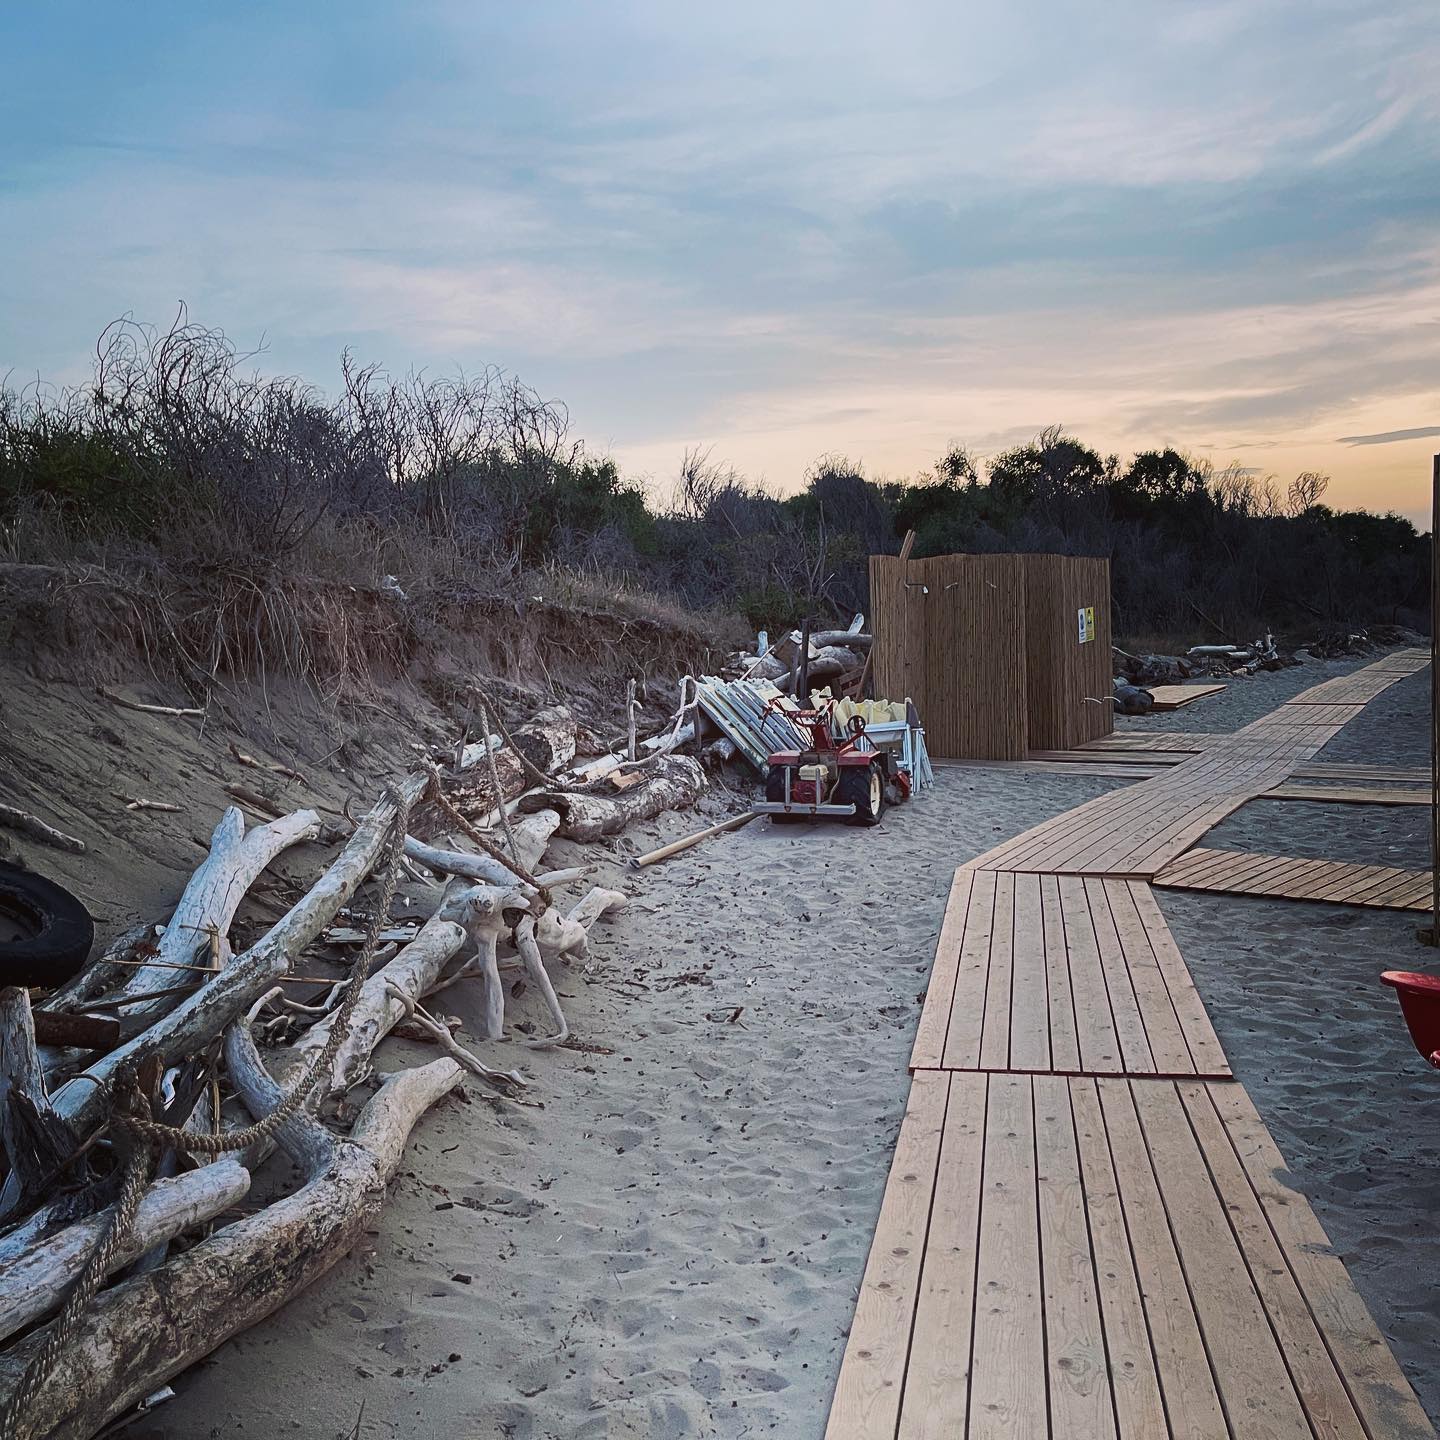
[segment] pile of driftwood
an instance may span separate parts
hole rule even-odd
[[[575,767],[575,721],[561,709],[543,712],[507,740],[503,731],[405,775],[360,820],[316,882],[267,933],[237,954],[230,947],[231,926],[244,895],[283,851],[318,834],[320,817],[306,809],[248,829],[238,808],[225,811],[208,853],[165,922],[123,936],[65,987],[40,997],[15,987],[0,992],[0,1134],[5,1152],[0,1209],[0,1436],[84,1438],[154,1394],[167,1380],[279,1306],[341,1259],[374,1218],[415,1122],[468,1071],[512,1094],[527,1084],[519,1069],[495,1070],[462,1046],[426,1000],[466,976],[483,988],[486,1039],[505,1034],[503,969],[519,967],[547,1003],[553,1032],[532,1045],[557,1045],[569,1034],[546,964],[585,954],[591,925],[624,903],[622,893],[597,887],[564,904],[555,891],[584,879],[587,867],[547,868],[544,854],[555,836],[586,841],[696,799],[705,783],[699,762],[674,752],[683,719],[632,762],[618,754]],[[440,1047],[442,1059],[388,1076],[360,1105],[347,1135],[324,1121],[337,1107],[354,1114],[357,1087],[374,1083],[376,1046],[400,1025]],[[277,1148],[299,1169],[296,1187],[237,1219],[256,1168]],[[423,879],[432,914],[391,941],[395,885]],[[357,956],[350,976],[315,992],[316,950],[328,937]],[[262,1051],[257,1037],[284,1041]]]
[[[798,695],[803,684],[811,690],[828,686],[836,696],[859,696],[868,678],[874,636],[864,631],[864,616],[857,615],[848,629],[812,631],[807,627],[787,632],[771,645],[763,632],[754,655],[736,654],[727,669],[736,678],[771,681],[785,694]]]

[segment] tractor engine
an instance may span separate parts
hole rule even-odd
[[[796,767],[791,784],[791,803],[809,805],[820,804],[826,800],[838,774],[838,768],[823,763],[813,756],[801,756],[801,763]]]

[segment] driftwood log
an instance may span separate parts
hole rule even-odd
[[[389,993],[394,987],[418,1000],[428,993],[466,939],[464,930],[452,921],[433,917],[395,957],[370,975],[363,986],[351,1022],[351,1028],[336,1057],[325,1090],[325,1097],[341,1095],[369,1076],[374,1048],[405,1016],[404,1006]],[[308,1066],[326,1044],[335,1019],[333,1015],[317,1023],[272,1061],[282,1086]]]
[[[507,746],[494,751],[492,758],[502,794],[495,796],[488,762],[473,765],[445,779],[445,797],[468,820],[481,825],[496,807],[526,791],[534,779],[525,762],[546,776],[568,764],[575,757],[578,725],[571,711],[558,705],[544,709],[511,733],[514,749]],[[443,832],[448,828],[444,817],[424,806],[411,827],[424,840]],[[475,746],[483,760],[484,746]]]
[[[537,791],[521,799],[520,810],[530,813],[551,809],[561,816],[559,832],[564,838],[585,842],[618,832],[634,821],[651,818],[667,810],[689,807],[700,796],[707,784],[702,765],[691,757],[670,754],[660,757],[646,767],[644,781],[625,790],[599,794],[598,788],[581,791]]]
[[[259,942],[237,957],[224,972],[166,1014],[141,1035],[97,1061],[55,1093],[54,1109],[80,1133],[88,1133],[103,1115],[106,1097],[104,1087],[126,1061],[137,1065],[152,1058],[168,1065],[209,1043],[283,975],[301,950],[319,936],[340,907],[351,899],[380,856],[397,813],[394,801],[388,796],[380,800],[362,820],[340,854],[311,889]],[[429,774],[416,773],[401,782],[401,796],[414,805],[429,784]]]
[[[78,1146],[74,1130],[55,1113],[47,1095],[44,1075],[38,1052],[28,991],[20,986],[0,988],[0,1139],[10,1167],[0,1198],[0,1219],[13,1212],[25,1201],[40,1197]]]
[[[348,1140],[334,1139],[323,1167],[311,1171],[303,1188],[224,1228],[159,1268],[125,1281],[98,1296],[59,1355],[54,1371],[22,1419],[13,1440],[82,1440],[231,1337],[277,1309],[335,1265],[373,1223],[412,1128],[425,1111],[459,1082],[463,1071],[454,1061],[444,1059],[390,1078],[365,1107]],[[0,1357],[0,1398],[13,1389],[29,1360],[44,1342],[49,1326],[40,1327]]]
[[[240,903],[261,874],[286,848],[318,835],[319,817],[314,810],[303,810],[246,831],[244,816],[234,805],[226,810],[212,835],[210,854],[186,886],[156,948],[152,964],[135,971],[121,989],[124,996],[138,996],[153,990],[172,988],[177,982],[176,966],[193,964],[209,954],[214,937],[227,935]],[[127,1021],[152,1016],[166,1008],[160,1001],[127,1006]]]
[[[514,873],[491,856],[472,852],[444,850],[406,836],[405,854],[431,869],[444,874],[462,876],[488,884],[509,885],[515,880]],[[541,809],[512,826],[519,853],[516,857],[524,869],[534,873],[551,838],[560,825],[560,815],[555,811]]]
[[[57,1306],[84,1264],[108,1218],[108,1210],[71,1224],[42,1242],[12,1253],[0,1252],[0,1340],[5,1339]],[[211,1219],[238,1202],[250,1191],[251,1173],[234,1159],[225,1159],[172,1179],[159,1179],[142,1200],[128,1241],[115,1256],[110,1273],[120,1270],[147,1251],[190,1228]]]
[[[75,853],[85,853],[86,847],[83,841],[51,826],[36,816],[12,806],[0,804],[0,826],[21,833],[50,846]]]

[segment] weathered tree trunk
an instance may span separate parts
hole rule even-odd
[[[465,942],[465,932],[459,924],[436,917],[427,922],[411,942],[366,980],[352,1016],[350,1031],[337,1054],[326,1091],[330,1095],[341,1094],[369,1075],[373,1050],[406,1013],[403,1004],[390,994],[388,987],[393,986],[419,1001],[438,980],[442,971]],[[280,1083],[286,1086],[326,1045],[335,1020],[334,1014],[311,1027],[296,1043],[271,1057]]]
[[[295,957],[324,930],[341,906],[349,901],[380,857],[397,812],[388,796],[379,801],[363,819],[340,854],[307,894],[256,944],[236,958],[226,970],[130,1042],[94,1063],[55,1093],[54,1109],[81,1133],[90,1131],[103,1113],[105,1097],[102,1087],[126,1060],[138,1062],[153,1057],[170,1064],[216,1038],[287,970]],[[408,803],[415,804],[429,783],[428,774],[407,775],[400,788]]]
[[[0,1341],[57,1307],[84,1265],[111,1213],[107,1210],[71,1224],[44,1242],[0,1258]],[[142,1200],[129,1238],[114,1258],[110,1273],[122,1269],[150,1249],[221,1213],[248,1194],[252,1174],[234,1159],[226,1159],[171,1179],[158,1180]]]
[[[245,831],[244,815],[233,805],[225,811],[212,836],[210,855],[193,874],[182,894],[158,944],[153,960],[158,963],[135,970],[123,988],[124,995],[139,995],[153,990],[173,988],[177,983],[177,965],[195,964],[209,953],[212,935],[227,935],[241,900],[265,870],[284,849],[318,834],[319,818],[314,810],[303,810]],[[165,999],[126,1007],[126,1020],[152,1017],[170,1007]]]
[[[841,647],[853,651],[867,651],[873,646],[873,636],[869,633],[838,630],[813,632],[810,638],[813,653],[827,647]]]
[[[410,1132],[424,1111],[459,1082],[463,1070],[446,1058],[390,1078],[364,1109],[349,1139],[337,1142],[328,1164],[297,1192],[223,1229],[157,1269],[124,1282],[98,1296],[59,1355],[54,1370],[19,1425],[13,1440],[82,1440],[237,1333],[276,1310],[335,1265],[373,1224]],[[12,1391],[29,1360],[43,1343],[49,1327],[41,1327],[0,1358],[0,1398]]]
[[[77,1147],[74,1132],[55,1112],[49,1100],[37,1048],[28,991],[24,987],[14,986],[0,990],[0,1138],[11,1167],[0,1196],[0,1217],[11,1213],[28,1199],[37,1198]]]
[[[561,814],[560,834],[568,839],[584,842],[621,831],[632,821],[650,818],[664,811],[693,804],[707,784],[702,766],[692,757],[669,755],[656,760],[642,783],[613,794],[549,791],[541,790],[522,799],[521,809],[528,812],[551,808]]]
[[[493,757],[501,794],[496,797],[487,762],[470,766],[457,775],[447,777],[444,788],[447,800],[470,821],[480,824],[498,805],[521,794],[531,785],[533,778],[522,761],[521,756],[543,774],[551,774],[575,757],[577,726],[574,716],[563,706],[545,708],[512,733],[514,748],[508,746],[495,751]],[[442,833],[448,828],[444,815],[427,807],[418,817],[412,829],[424,839]]]

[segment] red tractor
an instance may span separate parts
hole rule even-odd
[[[786,708],[782,713],[810,738],[810,748],[775,752],[769,755],[765,801],[754,804],[755,811],[770,814],[775,823],[790,823],[817,816],[844,818],[849,825],[872,826],[879,822],[888,798],[904,799],[909,794],[909,777],[893,764],[892,756],[869,745],[864,739],[865,719],[857,714],[848,722],[848,739],[836,740],[830,727],[830,706],[819,709],[795,710]]]

